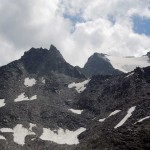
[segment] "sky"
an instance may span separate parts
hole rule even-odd
[[[150,0],[25,0],[0,0],[0,66],[4,65],[12,61],[20,58],[24,52],[28,50],[32,47],[36,48],[41,47],[49,49],[51,44],[55,45],[60,51],[66,60],[66,61],[75,66],[76,65],[83,67],[89,56],[96,52],[119,56],[140,56],[146,54],[150,49]]]

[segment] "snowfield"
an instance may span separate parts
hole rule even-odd
[[[30,98],[26,97],[25,94],[26,93],[23,93],[17,97],[14,101],[15,102],[25,101],[29,101],[36,100],[37,99],[37,95],[35,95]]]
[[[22,124],[20,124],[16,125],[13,129],[8,128],[4,128],[0,129],[1,132],[4,133],[13,133],[14,141],[16,143],[23,146],[25,143],[25,137],[28,135],[36,135],[34,134],[36,133],[32,132],[32,128],[36,125],[30,123],[30,128],[28,129],[24,128]]]
[[[150,116],[148,116],[139,120],[135,123],[134,124],[140,123],[141,122],[150,118]]]
[[[129,118],[133,115],[132,114],[134,111],[136,107],[137,106],[132,106],[134,107],[131,107],[128,111],[126,116],[113,128],[117,128],[123,125],[128,119]]]
[[[58,144],[65,144],[70,145],[79,144],[78,135],[85,131],[86,129],[82,127],[75,131],[65,130],[61,128],[60,128],[57,130],[52,130],[47,128],[43,128],[43,132],[41,136],[39,137],[41,140],[54,142]],[[17,124],[13,129],[9,128],[2,128],[1,127],[0,132],[4,133],[8,133],[13,134],[13,138],[14,142],[22,146],[25,144],[25,140],[26,136],[32,135],[36,135],[37,134],[32,131],[32,129],[37,126],[36,125],[31,123],[29,124],[29,128],[24,128],[22,124]],[[6,140],[6,138],[4,136],[0,135],[0,140]],[[31,139],[34,140],[35,140],[35,137]]]
[[[148,56],[136,57],[118,57],[106,55],[105,57],[109,59],[110,61],[110,62],[114,68],[126,73],[129,72],[133,71],[136,67],[142,67],[140,68],[146,67],[150,65]]]
[[[26,78],[25,77],[24,84],[26,87],[31,87],[36,84],[36,80],[33,78],[34,79]]]
[[[43,133],[40,138],[41,139],[46,141],[50,141],[54,142],[58,144],[65,144],[70,145],[79,144],[79,140],[78,140],[77,136],[86,130],[85,128],[79,128],[79,129],[75,131],[65,130],[61,128],[60,127],[57,131],[53,131],[47,128],[43,128]]]
[[[103,122],[108,118],[120,112],[122,110],[116,110],[111,113],[110,114],[107,118],[99,119],[99,122]]]
[[[85,84],[86,86],[90,81],[90,79],[89,79],[87,80],[86,80],[82,82],[76,83],[74,82],[68,85],[68,88],[75,88],[78,93],[79,93],[83,92],[86,88]]]
[[[6,105],[5,100],[6,99],[0,99],[0,108]]]

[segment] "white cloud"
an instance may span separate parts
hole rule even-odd
[[[126,0],[128,1],[120,0],[93,0],[95,1],[87,0],[50,0],[52,1],[44,0],[30,0],[25,1],[21,0],[0,0],[0,55],[1,57],[0,61],[0,65],[3,65],[21,56],[25,50],[27,50],[32,47],[41,47],[49,48],[50,44],[54,44],[62,53],[66,60],[70,63],[74,65],[79,65],[83,66],[88,57],[96,51],[110,54],[115,55],[136,55],[136,56],[140,55],[145,54],[149,46],[150,41],[150,37],[143,35],[136,34],[133,30],[133,23],[131,17],[133,15],[138,15],[144,17],[150,18],[150,11],[148,8],[149,4],[149,0]],[[83,22],[77,22],[79,21],[72,18],[76,16],[83,19]],[[68,18],[64,18],[64,14],[68,14]]]

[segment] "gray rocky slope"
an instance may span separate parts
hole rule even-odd
[[[31,49],[20,59],[0,68],[0,150],[81,150],[105,150],[103,149],[112,150],[128,149],[137,150],[145,150],[150,148],[150,123],[149,119],[150,113],[150,67],[136,69],[132,72],[127,74],[121,74],[116,76],[102,75],[92,76],[91,79],[86,79],[77,69],[66,62],[58,50],[53,46],[51,46],[50,50],[42,49]]]

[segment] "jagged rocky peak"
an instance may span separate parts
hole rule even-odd
[[[53,45],[51,45],[49,51],[51,55],[52,57],[52,55],[56,57],[58,57],[62,59],[64,59],[59,50]]]
[[[23,64],[25,68],[29,73],[40,74],[48,74],[52,72],[60,73],[74,77],[79,77],[83,76],[78,70],[66,62],[65,60],[59,51],[55,46],[51,45],[49,50],[41,48],[32,48],[28,51],[24,53],[24,57],[23,55],[20,60]]]
[[[51,58],[55,56],[55,57],[63,59],[65,61],[63,57],[59,51],[55,46],[51,45],[49,50],[41,47],[42,48],[32,48],[28,51],[24,53],[24,54],[21,58],[22,60],[29,59],[29,61],[32,57],[32,60],[39,59],[43,61],[46,61]]]
[[[100,53],[95,52],[92,56],[93,57],[106,58],[105,56],[108,54]]]
[[[121,73],[121,72],[115,69],[114,69],[109,60],[106,56],[106,54],[100,53],[94,53],[93,55],[89,57],[87,62],[84,67],[82,71],[83,71],[83,72],[86,76],[99,75],[97,74],[104,75],[112,75]]]

